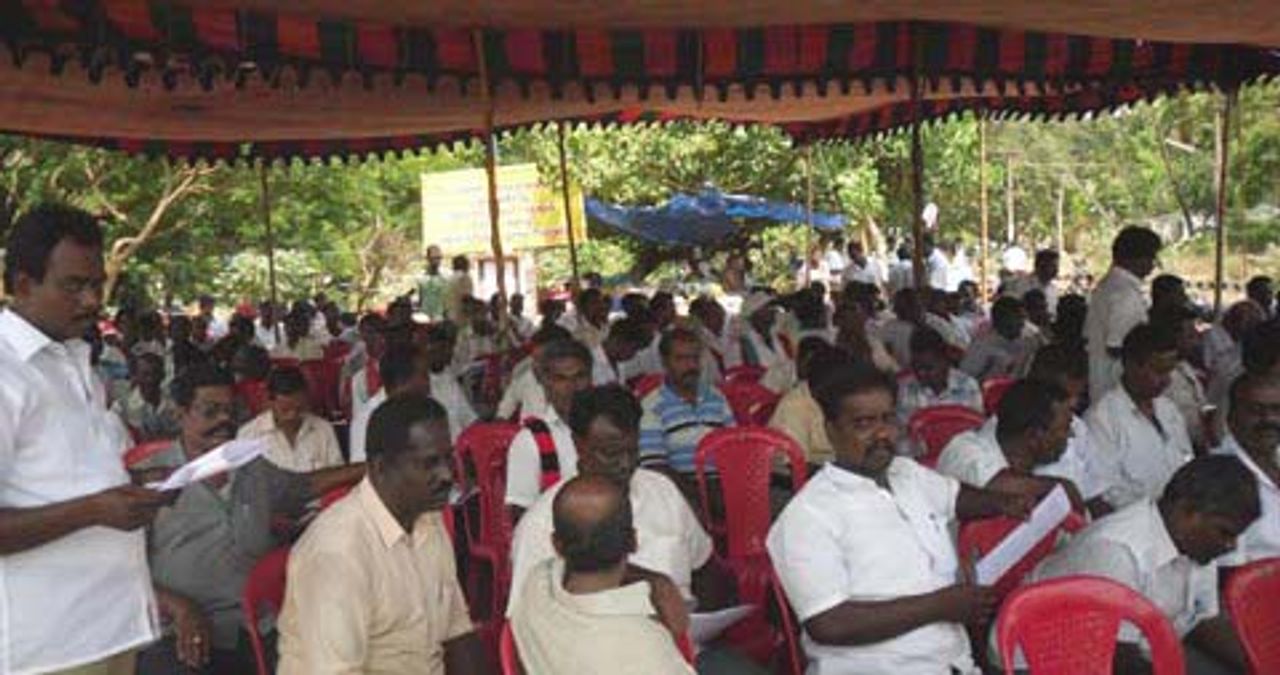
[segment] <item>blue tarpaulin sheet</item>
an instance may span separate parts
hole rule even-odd
[[[673,246],[707,246],[716,244],[736,233],[741,227],[737,219],[766,220],[803,224],[808,222],[808,214],[804,206],[792,203],[771,201],[760,197],[726,194],[708,189],[696,195],[678,194],[660,206],[628,207],[606,203],[592,198],[585,199],[586,213],[590,219],[620,232],[654,244]],[[843,215],[813,212],[813,225],[819,230],[838,231],[847,223]]]

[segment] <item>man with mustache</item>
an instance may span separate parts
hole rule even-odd
[[[1176,471],[1158,499],[1144,499],[1099,520],[1041,563],[1024,583],[1066,576],[1089,575],[1106,577],[1131,588],[1153,602],[1164,613],[1188,647],[1188,672],[1214,672],[1213,665],[1199,663],[1208,657],[1237,672],[1245,671],[1244,654],[1228,618],[1219,611],[1217,558],[1232,551],[1238,538],[1259,516],[1258,484],[1250,470],[1235,457],[1209,456],[1193,460]],[[1115,654],[1116,673],[1150,672],[1140,635],[1131,625],[1121,627]]]
[[[962,568],[951,535],[952,522],[998,515],[1021,517],[1029,513],[1032,500],[1026,496],[1001,494],[970,487],[894,454],[899,432],[892,380],[867,364],[841,367],[818,382],[815,391],[836,458],[811,478],[786,507],[769,532],[767,546],[774,568],[803,626],[803,643],[814,673],[977,673],[963,624],[985,624],[999,605],[993,589],[974,584],[969,561]]]
[[[11,304],[0,316],[0,577],[4,590],[0,595],[0,652],[6,672],[72,672],[96,675],[133,674],[136,649],[156,639],[151,620],[154,601],[145,556],[143,528],[170,497],[133,484],[122,460],[128,443],[125,427],[107,410],[105,393],[92,371],[89,346],[82,338],[96,321],[103,302],[103,234],[95,216],[67,206],[48,204],[35,207],[16,221],[5,245],[4,287]]]
[[[1228,415],[1228,436],[1214,454],[1236,456],[1257,479],[1262,516],[1240,536],[1235,554],[1223,561],[1223,565],[1238,565],[1264,558],[1280,556],[1280,479],[1280,379],[1247,372],[1235,381],[1230,390],[1230,409]]]
[[[369,459],[368,475],[349,495],[320,514],[290,553],[286,598],[280,618],[280,675],[320,675],[356,672],[437,675],[470,675],[490,672],[457,579],[453,547],[441,514],[453,485],[451,445],[447,411],[424,393],[410,392],[391,397],[375,410],[369,424],[366,446]]]
[[[161,509],[149,531],[148,559],[161,613],[170,620],[171,634],[139,655],[139,675],[163,675],[188,672],[233,674],[253,671],[255,662],[248,638],[242,629],[241,592],[252,568],[260,557],[280,544],[270,528],[275,515],[300,513],[309,501],[338,486],[356,482],[364,472],[364,465],[326,469],[307,474],[285,471],[263,456],[235,470],[183,488],[172,505]],[[176,468],[235,438],[233,376],[227,371],[201,363],[184,370],[172,383],[172,397],[177,407],[181,435],[169,449],[140,465],[140,469]]]
[[[694,453],[699,442],[713,429],[734,426],[735,421],[728,402],[718,388],[702,381],[701,372],[702,342],[698,334],[688,328],[676,327],[663,334],[659,346],[666,374],[664,384],[640,401],[644,413],[640,423],[640,462],[644,467],[665,471],[674,478],[688,494],[694,494]]]

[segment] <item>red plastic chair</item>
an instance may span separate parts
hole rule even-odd
[[[127,451],[123,459],[126,468],[132,468],[138,464],[145,461],[166,450],[173,445],[175,439],[159,439],[135,446]]]
[[[279,614],[284,601],[289,547],[282,547],[269,552],[256,563],[249,575],[242,593],[242,609],[245,627],[249,634],[251,644],[257,664],[257,675],[271,675],[258,627],[260,615],[258,610],[265,605],[274,614]]]
[[[1237,569],[1228,577],[1224,597],[1227,613],[1231,618],[1246,654],[1250,671],[1254,675],[1280,672],[1280,612],[1276,611],[1275,599],[1280,596],[1280,558],[1271,558],[1253,562]]]
[[[801,643],[799,622],[791,606],[780,581],[771,569],[770,574],[770,585],[771,597],[778,611],[781,636],[786,652],[785,672],[791,675],[803,675],[806,661]]]
[[[510,583],[509,554],[512,535],[512,526],[507,516],[505,504],[505,486],[506,456],[512,441],[521,428],[516,423],[474,423],[460,435],[456,443],[455,471],[461,486],[466,490],[470,485],[476,488],[479,517],[477,522],[465,522],[469,545],[469,554],[472,559],[485,561],[491,573],[490,580],[491,620],[498,620],[504,613],[506,591]],[[479,579],[473,564],[468,574],[468,591],[472,599],[479,597]]]
[[[995,415],[1001,401],[1006,391],[1017,382],[1016,378],[1004,376],[995,376],[982,381],[982,394],[985,413],[989,416]]]
[[[763,377],[766,371],[763,367],[755,365],[739,365],[727,369],[724,374],[724,381],[726,384],[740,381],[746,381],[759,382]]]
[[[1072,511],[1061,524],[1034,546],[1030,552],[999,579],[994,585],[998,594],[1003,597],[1019,586],[1022,580],[1036,565],[1053,552],[1060,532],[1074,533],[1084,528],[1087,523],[1086,518]],[[1012,518],[994,517],[963,523],[959,532],[957,548],[962,557],[974,553],[981,557],[993,549],[1023,521]]]
[[[917,410],[908,421],[908,433],[911,439],[924,448],[925,453],[916,460],[927,467],[934,467],[942,451],[950,440],[960,433],[981,427],[985,421],[984,415],[967,407],[958,405],[938,405]]]
[[[646,396],[659,388],[663,383],[665,376],[661,373],[650,373],[635,378],[629,383],[629,387],[638,399],[642,399]]]
[[[757,382],[746,380],[738,380],[721,386],[721,392],[725,397],[734,415],[736,422],[740,425],[766,426],[781,397]]]
[[[257,379],[248,379],[237,382],[234,387],[235,395],[242,400],[252,416],[257,416],[266,409],[268,400],[267,386],[265,380]]]
[[[1151,649],[1154,675],[1183,675],[1185,666],[1180,641],[1171,624],[1158,607],[1130,588],[1105,578],[1086,576],[1070,576],[1019,587],[1004,602],[997,621],[997,644],[1006,675],[1014,674],[1016,652],[1020,647],[1031,672],[1041,675],[1087,675],[1112,672],[1117,632],[1123,620],[1141,630]]]

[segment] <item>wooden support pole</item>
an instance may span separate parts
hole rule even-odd
[[[980,211],[979,290],[981,300],[984,305],[988,301],[989,295],[988,283],[989,235],[989,215],[987,169],[986,124],[986,111],[979,111],[978,118],[979,155]]]
[[[489,76],[483,31],[477,28],[473,33],[473,42],[477,57],[481,91],[485,105],[484,121],[485,141],[485,167],[487,180],[492,254],[495,259],[496,279],[501,308],[500,321],[505,322],[508,316],[505,310],[507,299],[505,273],[505,260],[500,231],[500,210],[497,189],[496,170],[497,140],[494,133],[495,105]]]
[[[1225,223],[1228,182],[1230,124],[1238,93],[1235,87],[1223,93],[1222,103],[1216,114],[1216,189],[1215,220],[1216,224],[1214,306],[1215,314],[1221,314],[1223,307],[1224,262],[1226,229]]]
[[[275,241],[271,213],[267,160],[263,160],[259,166],[260,190],[260,208],[265,230],[267,250],[269,295],[272,308],[272,315],[273,321],[272,328],[276,342],[279,343],[282,339],[280,328],[280,311],[279,307],[275,258]]]
[[[807,223],[805,240],[804,263],[804,279],[806,288],[812,281],[812,239],[814,232],[814,210],[813,169],[812,165],[813,159],[812,146],[805,146],[806,186],[806,211]]]
[[[567,165],[566,138],[565,124],[563,120],[557,123],[559,168],[568,239],[572,275],[575,289],[580,287],[580,273],[573,218],[573,213]]]
[[[916,289],[922,290],[929,288],[929,281],[924,253],[925,224],[923,219],[924,207],[923,181],[924,163],[920,124],[920,114],[921,80],[917,77],[912,80],[912,97],[914,114],[911,126],[911,181],[913,201],[912,225],[913,237],[913,255],[912,266]]]

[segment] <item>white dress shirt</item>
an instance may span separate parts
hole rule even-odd
[[[998,418],[993,416],[981,428],[961,433],[948,443],[939,457],[937,471],[974,487],[983,488],[998,474],[1009,466],[1008,461],[999,445],[996,433]],[[1096,497],[1104,490],[1100,481],[1093,477],[1087,460],[1081,453],[1082,444],[1069,441],[1065,450],[1055,463],[1034,467],[1032,473],[1037,476],[1061,478],[1071,481],[1086,500]],[[1077,419],[1073,419],[1072,434],[1076,433],[1077,423],[1084,424]]]
[[[510,383],[504,392],[498,407],[496,415],[498,419],[503,420],[511,419],[519,411],[527,415],[531,411],[542,410],[547,404],[544,391],[535,374],[532,358],[530,357],[518,363],[513,371],[513,376]]]
[[[601,386],[620,382],[620,372],[608,358],[602,346],[589,347],[593,359],[592,370],[592,386]]]
[[[372,398],[356,408],[353,413],[353,417],[349,430],[349,457],[351,463],[365,462],[367,457],[366,446],[368,425],[372,414],[388,397],[385,388],[380,388]]]
[[[1003,295],[1016,298],[1021,300],[1027,292],[1034,290],[1040,290],[1045,296],[1048,309],[1051,315],[1056,315],[1056,310],[1059,294],[1056,283],[1052,281],[1046,285],[1034,273],[1018,275],[1005,284],[1002,290]]]
[[[0,673],[34,673],[67,669],[94,662],[146,644],[158,638],[154,599],[146,557],[145,532],[141,529],[128,532],[94,525],[25,551],[0,556]],[[82,341],[55,342],[13,311],[0,312],[0,462],[0,508],[29,509],[69,501],[130,482],[122,458],[128,444],[127,433],[117,417],[107,410],[103,388],[91,371],[89,346]]]
[[[527,509],[537,501],[541,492],[541,477],[542,473],[539,449],[531,431],[526,428],[521,430],[512,441],[508,454],[505,504]],[[578,474],[578,456],[571,429],[548,403],[536,415],[529,411],[522,412],[523,418],[536,417],[546,423],[555,446],[561,479],[570,479]]]
[[[1084,334],[1087,340],[1090,380],[1090,400],[1099,401],[1103,395],[1119,382],[1120,368],[1119,361],[1108,354],[1107,349],[1120,349],[1125,337],[1133,328],[1147,320],[1148,304],[1144,292],[1142,280],[1124,268],[1113,266],[1094,289],[1089,299]]]
[[[901,368],[908,368],[911,363],[910,342],[911,336],[915,328],[915,324],[901,319],[893,318],[875,327],[875,335],[889,350],[892,356]]]
[[[1241,347],[1219,322],[1213,326],[1204,334],[1203,345],[1205,371],[1209,374],[1208,387],[1206,393],[1209,402],[1224,408],[1228,402],[1230,385],[1243,371]]]
[[[686,500],[674,483],[664,474],[641,468],[634,473],[629,486],[634,528],[636,532],[637,550],[628,558],[634,565],[668,576],[688,602],[694,600],[692,589],[692,573],[707,563],[713,552],[713,544]],[[524,581],[537,566],[557,557],[550,538],[553,531],[552,506],[555,496],[569,477],[565,476],[561,482],[550,488],[536,500],[518,523],[512,541],[512,583],[507,615],[511,616],[519,600]]]
[[[1104,495],[1106,501],[1116,508],[1121,508],[1145,498],[1157,498],[1175,471],[1192,457],[1193,452],[1185,424],[1175,405],[1165,397],[1157,397],[1153,404],[1158,427],[1140,411],[1124,387],[1118,385],[1091,407],[1086,416],[1091,437],[1090,441],[1101,474],[1109,477],[1111,482]]]
[[[329,422],[312,414],[304,414],[301,425],[292,444],[276,424],[273,412],[269,408],[241,427],[237,435],[239,439],[268,438],[269,444],[264,457],[279,468],[298,473],[305,473],[344,464],[335,430]]]
[[[1179,552],[1169,534],[1155,502],[1145,498],[1096,521],[1044,561],[1028,576],[1027,583],[1071,575],[1093,575],[1105,577],[1127,586],[1154,603],[1171,622],[1180,637],[1185,637],[1199,622],[1216,616],[1219,610],[1216,564],[1200,565]],[[1122,623],[1119,640],[1128,643],[1141,643],[1140,635],[1135,627]]]
[[[881,489],[873,480],[829,464],[816,474],[789,503],[768,533],[767,547],[776,572],[802,623],[848,601],[877,602],[930,593],[957,582],[958,562],[950,531],[961,484],[902,457],[894,458],[886,472],[890,490]],[[976,673],[965,628],[960,624],[937,622],[880,642],[859,646],[818,645],[805,630],[803,645],[810,660],[809,675],[856,673],[935,674],[951,672]]]
[[[1214,450],[1212,454],[1235,455],[1257,477],[1261,512],[1260,517],[1238,537],[1236,549],[1219,560],[1225,566],[1237,566],[1265,558],[1280,557],[1280,490],[1275,482],[1239,444],[1229,433],[1221,446]]]
[[[451,370],[439,373],[431,373],[430,378],[430,396],[443,406],[448,414],[451,440],[455,442],[464,430],[478,419],[468,398]]]

